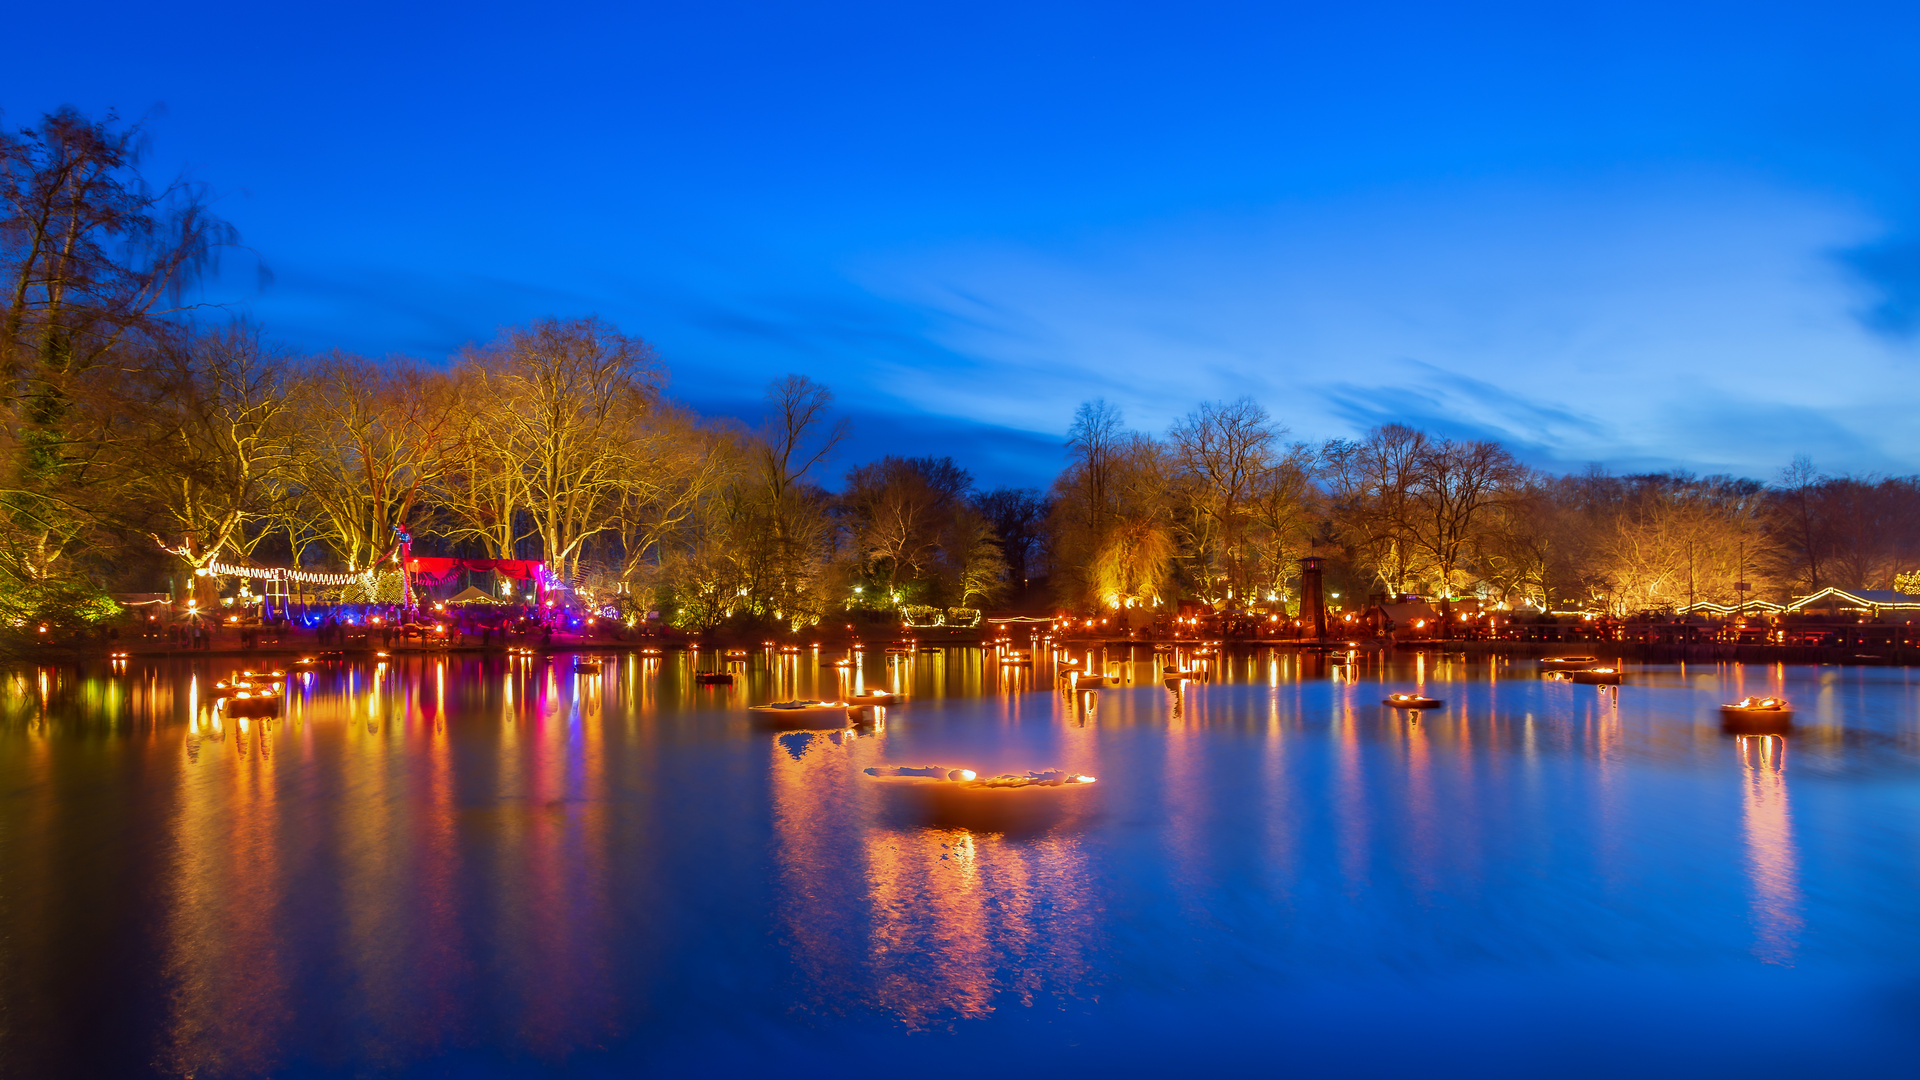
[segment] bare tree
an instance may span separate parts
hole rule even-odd
[[[774,381],[766,392],[769,414],[754,450],[760,490],[760,515],[766,526],[765,561],[756,591],[780,618],[814,618],[824,601],[818,592],[826,562],[824,552],[832,531],[826,516],[826,495],[807,479],[814,469],[827,460],[850,431],[845,418],[829,421],[833,397],[828,388],[796,373]]]
[[[443,530],[449,538],[478,543],[488,558],[519,558],[519,544],[526,538],[523,470],[513,443],[500,426],[500,410],[515,406],[490,398],[493,382],[489,371],[481,364],[465,363],[453,374],[453,396],[471,406],[456,414],[436,501],[444,518]]]
[[[949,590],[957,595],[987,591],[984,577],[991,565],[1004,574],[1004,562],[980,545],[993,545],[992,534],[965,501],[973,479],[950,458],[887,458],[849,471],[841,504],[861,574],[889,596],[906,591],[917,596],[915,602],[936,601]],[[972,567],[972,582],[963,582]]]
[[[1046,538],[1045,525],[1051,507],[1047,499],[1034,489],[999,488],[974,499],[974,507],[985,519],[999,543],[1008,568],[1008,576],[1014,587],[1024,589],[1035,574]]]
[[[1420,477],[1429,437],[1404,425],[1390,424],[1373,428],[1362,442],[1335,440],[1326,444],[1321,451],[1321,473],[1327,486],[1330,517],[1337,535],[1389,595],[1401,594],[1418,569],[1418,549],[1412,534],[1413,490]]]
[[[138,399],[133,385],[152,353],[178,333],[166,317],[181,312],[186,291],[238,235],[210,212],[207,188],[181,178],[157,191],[147,185],[138,168],[146,140],[139,124],[123,128],[112,113],[97,121],[64,107],[14,134],[0,129],[0,411],[4,411],[8,460],[0,464],[0,533],[18,557],[0,561],[42,583],[74,571],[70,558],[75,551],[97,551],[119,531],[138,532],[121,500],[129,475],[102,465],[110,456],[133,416],[87,415],[82,400]]]
[[[1822,560],[1827,543],[1822,526],[1824,522],[1818,506],[1819,487],[1826,478],[1820,475],[1809,457],[1798,454],[1782,472],[1780,485],[1774,497],[1773,531],[1780,543],[1779,550],[1788,561],[1788,573],[1802,583],[1809,594],[1822,588]]]
[[[1256,489],[1250,512],[1253,524],[1252,553],[1257,564],[1255,586],[1278,597],[1299,566],[1299,559],[1311,550],[1316,530],[1323,522],[1319,493],[1312,481],[1313,453],[1307,446],[1295,445],[1269,469]]]
[[[40,126],[0,137],[0,268],[5,272],[4,309],[0,309],[0,370],[14,380],[36,368],[57,372],[89,367],[130,336],[145,332],[155,318],[177,309],[185,290],[216,261],[221,249],[238,243],[237,231],[210,212],[208,189],[183,177],[156,191],[138,173],[146,142],[141,124],[118,129],[114,113],[96,122],[64,107],[46,116]]]
[[[595,318],[540,320],[523,329],[509,329],[489,348],[470,351],[465,364],[489,405],[488,422],[463,432],[471,445],[464,477],[490,495],[486,504],[473,499],[474,509],[493,512],[466,527],[483,526],[498,539],[510,537],[512,509],[497,503],[488,482],[502,478],[512,490],[512,503],[527,514],[549,566],[567,582],[577,579],[582,546],[593,536],[619,528],[624,480],[630,477],[644,422],[657,402],[662,380],[650,347]]]
[[[629,587],[652,574],[663,557],[663,547],[731,485],[738,485],[745,469],[743,440],[726,426],[703,424],[689,412],[661,404],[650,414],[638,438],[637,452],[630,456],[619,505],[620,579]]]
[[[1450,600],[1456,588],[1465,558],[1492,523],[1493,511],[1505,502],[1514,486],[1524,477],[1524,470],[1508,451],[1493,441],[1430,440],[1416,460],[1415,476],[1407,497],[1409,537],[1432,567],[1437,580],[1444,616],[1451,617]]]
[[[815,467],[827,459],[850,432],[849,422],[843,418],[828,423],[833,398],[830,389],[802,375],[791,374],[771,383],[765,395],[770,408],[757,452],[769,501],[779,506]]]
[[[1281,433],[1265,409],[1248,396],[1229,403],[1204,403],[1171,428],[1170,442],[1179,462],[1188,504],[1183,518],[1195,569],[1189,578],[1202,597],[1217,600],[1216,582],[1224,586],[1225,598],[1247,603],[1257,563],[1248,543],[1255,505],[1275,465],[1276,449]]]
[[[152,380],[143,440],[125,445],[123,466],[166,525],[152,538],[196,575],[220,558],[246,554],[260,534],[249,526],[275,515],[286,492],[291,454],[286,417],[286,356],[265,347],[254,329],[239,324],[220,331],[188,336],[162,350],[146,376]]]
[[[452,464],[460,406],[445,377],[402,358],[378,364],[360,358],[337,353],[311,361],[294,379],[293,450],[290,466],[298,487],[289,527],[322,538],[351,570],[364,570],[395,543],[396,531],[410,522],[423,497],[436,489]]]
[[[1081,403],[1069,429],[1067,446],[1071,461],[1081,474],[1077,495],[1072,501],[1089,535],[1099,535],[1112,511],[1111,497],[1116,459],[1124,454],[1128,439],[1120,410],[1102,398]]]

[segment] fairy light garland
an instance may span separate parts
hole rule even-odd
[[[198,571],[203,575],[212,575],[261,579],[277,579],[323,585],[344,585],[359,581],[371,583],[374,578],[374,571],[370,569],[358,572],[322,572],[242,566],[220,562],[216,560],[208,563]]]

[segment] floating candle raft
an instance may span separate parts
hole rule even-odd
[[[1061,673],[1060,680],[1069,690],[1099,689],[1107,685],[1110,680],[1108,676],[1075,668]]]
[[[1791,728],[1793,712],[1790,704],[1783,699],[1747,697],[1738,702],[1721,706],[1722,725],[1727,731],[1740,733],[1757,732],[1780,732]]]
[[[1060,769],[980,777],[974,770],[939,766],[907,767],[890,766],[865,769],[886,801],[926,824],[1005,832],[1048,827],[1066,819],[1081,807],[1080,794],[1095,785],[1097,778]]]
[[[238,690],[231,695],[216,700],[216,708],[231,716],[240,717],[268,717],[278,715],[283,700],[278,688],[269,686],[259,688]]]
[[[866,774],[881,779],[903,780],[915,784],[927,781],[964,785],[973,790],[1014,790],[1030,788],[1078,788],[1096,783],[1096,777],[1059,770],[1000,775],[982,778],[971,769],[949,769],[939,766],[908,767],[892,766],[866,768]]]
[[[1622,674],[1616,667],[1596,667],[1572,672],[1572,682],[1589,685],[1620,685]]]
[[[1393,708],[1420,710],[1441,708],[1444,704],[1440,700],[1416,694],[1395,693],[1384,699],[1383,703]]]
[[[1582,669],[1601,663],[1600,658],[1593,656],[1544,657],[1540,662],[1541,667],[1550,670],[1569,670]]]
[[[846,702],[788,701],[748,707],[748,713],[759,725],[780,730],[835,730],[847,727],[856,714],[864,708]]]

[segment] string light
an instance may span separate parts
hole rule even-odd
[[[202,568],[201,573],[221,576],[260,579],[284,578],[291,581],[328,585],[343,585],[358,581],[373,582],[373,570],[358,572],[325,572],[249,567],[214,561]]]

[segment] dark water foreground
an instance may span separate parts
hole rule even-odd
[[[773,735],[751,729],[740,704],[832,684],[810,658],[761,663],[735,688],[694,687],[680,661],[620,660],[595,677],[522,661],[413,659],[294,677],[284,720],[213,725],[205,695],[222,662],[95,670],[17,669],[0,676],[0,1076],[717,1075],[1401,1075],[1914,1076],[1920,1063],[1920,678],[1903,668],[1646,668],[1618,693],[1539,679],[1531,661],[1369,662],[1350,675],[1289,654],[1251,654],[1177,696],[1151,680],[1074,700],[957,651],[863,671],[868,686],[898,678],[916,694],[869,735]],[[919,825],[880,802],[863,767],[928,762],[994,772],[1060,766],[1100,778],[1067,821],[1016,836]],[[1785,739],[1722,735],[1713,706],[1742,694],[1784,691],[1800,706],[1800,729]],[[1449,706],[1412,723],[1378,703],[1419,680]]]

